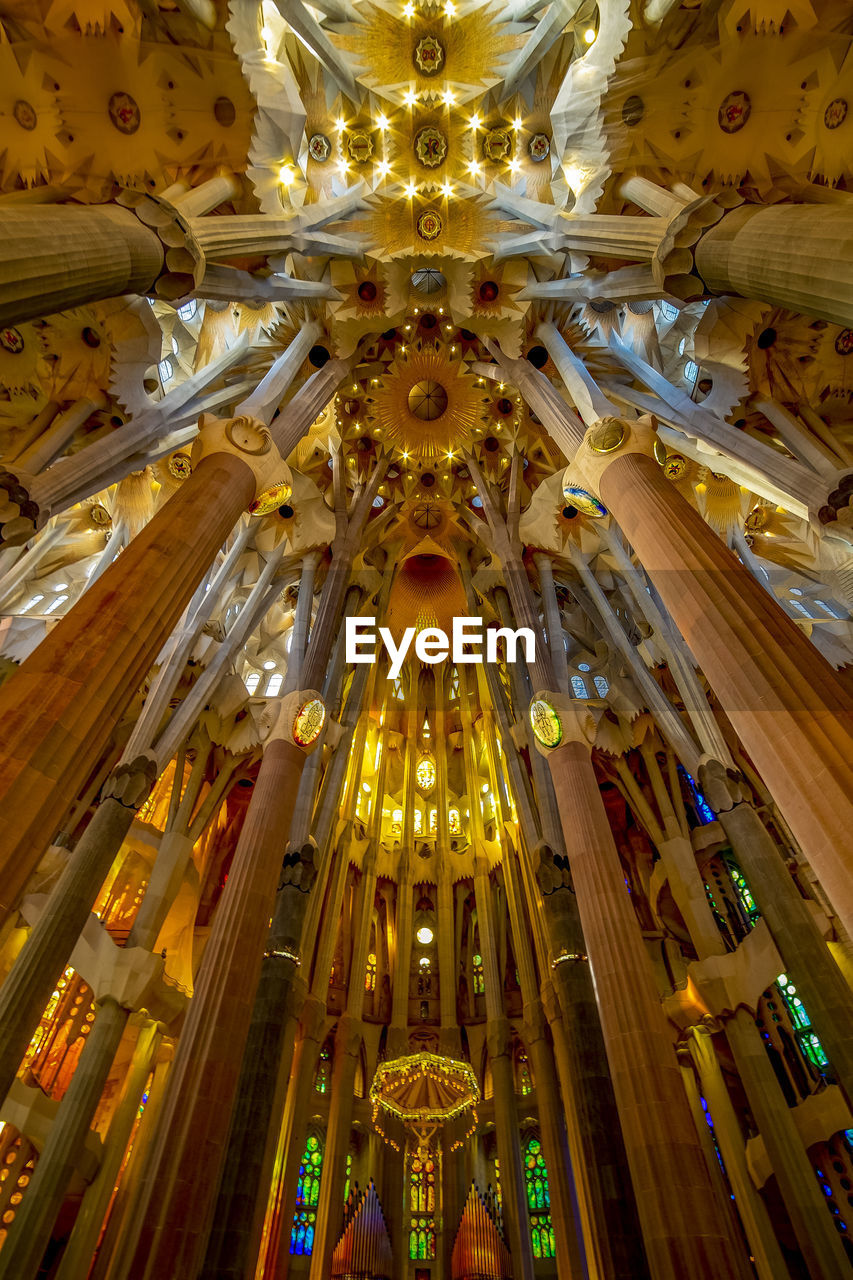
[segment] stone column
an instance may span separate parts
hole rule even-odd
[[[542,600],[552,664],[558,687],[562,690],[566,686],[567,678],[566,664],[567,658],[561,619],[554,583],[552,562],[548,555],[539,552],[534,554],[533,560],[539,575]]]
[[[114,205],[90,206],[42,205],[25,209],[6,204],[0,217],[0,325],[6,326],[99,300],[126,294],[146,294],[160,273],[165,253],[156,232],[142,224],[130,211]]]
[[[830,1059],[830,1064],[849,1104],[853,1107],[853,992],[830,952],[809,903],[802,897],[785,864],[782,855],[749,800],[749,793],[741,776],[711,760],[699,771],[704,790],[724,829],[758,907]]]
[[[850,1280],[850,1265],[789,1107],[780,1088],[751,1011],[741,1006],[725,1021],[725,1031],[750,1108],[759,1130],[810,1277],[815,1280]]]
[[[649,959],[644,946],[592,766],[590,742],[571,700],[558,694],[542,696],[553,709],[559,731],[553,747],[542,746],[543,731],[540,727],[538,741],[550,767],[559,805],[570,869],[593,979],[614,1090],[635,1193],[652,1280],[683,1280],[685,1273],[722,1278],[740,1276],[737,1249],[715,1207],[713,1191],[685,1093]]]
[[[597,492],[619,522],[721,702],[731,722],[811,864],[846,929],[853,929],[853,862],[849,834],[853,826],[853,701],[845,684],[786,615],[666,478],[651,456],[654,428],[648,418],[631,423],[609,418],[591,427],[568,473],[581,476],[584,486]]]
[[[786,1275],[787,1268],[761,1196],[757,1191],[748,1170],[742,1132],[724,1080],[708,1026],[693,1026],[688,1033],[687,1048],[697,1073],[703,1096],[707,1104],[737,1209],[754,1258],[759,1280],[778,1280]]]
[[[162,1039],[162,1028],[148,1018],[140,1018],[134,1053],[124,1085],[121,1099],[110,1123],[104,1146],[103,1158],[95,1178],[87,1190],[68,1243],[63,1253],[57,1280],[74,1280],[87,1273],[115,1187],[146,1084]]]
[[[724,214],[721,220],[701,237],[694,251],[696,270],[710,292],[725,295],[733,294],[755,299],[844,326],[853,325],[853,307],[847,285],[853,266],[853,212],[846,201],[828,204],[743,205]]]
[[[515,1097],[510,1026],[502,1005],[503,984],[497,961],[488,864],[482,856],[476,855],[474,879],[481,953],[483,958],[487,1020],[487,1041],[494,1088],[494,1111],[501,1168],[503,1217],[516,1280],[533,1280],[533,1259],[527,1211],[526,1188]]]
[[[309,1280],[325,1280],[330,1274],[332,1254],[340,1232],[343,1213],[346,1154],[349,1146],[354,1098],[353,1092],[361,1039],[360,1025],[365,993],[363,977],[366,967],[376,888],[376,847],[373,843],[365,853],[359,895],[358,916],[354,937],[346,1010],[339,1022],[336,1035],[330,1113],[327,1131],[323,1178],[321,1183]],[[381,808],[381,790],[377,785],[377,805]]]
[[[289,826],[305,754],[312,741],[295,722],[301,707],[319,697],[312,692],[289,694],[274,710],[276,719],[265,742],[262,763],[229,874],[202,961],[187,1019],[179,1042],[168,1093],[153,1140],[127,1273],[131,1280],[150,1280],[172,1274],[195,1275],[207,1240],[233,1100],[251,1017],[252,1001],[260,972],[263,948],[281,869],[281,846]],[[296,856],[291,869],[295,882],[308,889],[313,879],[313,865],[307,869]]]
[[[262,424],[237,419],[231,422],[210,421],[202,430],[195,449],[196,465],[192,474],[120,556],[58,624],[0,692],[0,718],[5,726],[0,765],[2,772],[0,787],[0,915],[5,919],[59,825],[62,816],[92,770],[110,734],[142,682],[202,576],[240,514],[285,467]]]

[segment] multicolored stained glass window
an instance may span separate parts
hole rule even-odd
[[[416,769],[416,782],[421,791],[426,793],[430,791],[434,788],[436,780],[436,766],[435,761],[431,755],[424,755],[418,762]]]
[[[448,827],[451,835],[461,835],[461,826],[459,810],[456,808],[450,808],[448,812]]]
[[[323,1147],[322,1138],[317,1134],[309,1134],[300,1166],[296,1200],[296,1206],[291,1233],[290,1253],[294,1255],[311,1255],[313,1248],[316,1220],[316,1208],[318,1203],[323,1161]]]
[[[436,1231],[434,1217],[437,1205],[436,1199],[437,1169],[435,1158],[430,1154],[423,1155],[419,1152],[411,1155],[409,1163],[409,1207],[411,1215],[409,1243],[409,1256],[411,1260],[433,1260],[436,1256]]]
[[[353,1155],[353,1151],[348,1151],[346,1161],[346,1174],[344,1192],[344,1202],[346,1203],[349,1199],[351,1184],[352,1173]]]
[[[376,986],[377,958],[375,952],[369,952],[367,959],[367,964],[365,972],[365,990],[368,992],[373,992]]]
[[[539,1139],[531,1136],[525,1145],[525,1171],[532,1249],[535,1258],[555,1258],[554,1235],[550,1212],[550,1197],[548,1175]]]
[[[475,953],[472,958],[473,974],[473,986],[475,995],[480,995],[484,994],[485,987],[484,972],[482,957],[479,953]]]
[[[724,860],[739,900],[748,917],[750,926],[754,926],[760,918],[760,912],[752,896],[747,882],[738,864],[731,855],[725,855]]]

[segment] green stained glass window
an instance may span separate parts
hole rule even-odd
[[[548,1174],[541,1148],[541,1143],[537,1137],[529,1137],[525,1147],[525,1172],[532,1250],[535,1258],[553,1258],[555,1254],[554,1235],[550,1212],[550,1199]]]

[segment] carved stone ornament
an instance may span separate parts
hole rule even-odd
[[[274,486],[290,480],[290,471],[273,442],[268,426],[256,419],[241,415],[231,419],[221,419],[211,414],[202,414],[199,423],[199,433],[193,445],[191,458],[194,471],[203,459],[212,454],[227,453],[240,458],[254,474],[256,483],[255,499]]]

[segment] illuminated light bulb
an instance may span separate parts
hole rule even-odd
[[[591,45],[595,42],[596,36],[595,29],[589,28],[583,32],[583,40],[587,45]]]
[[[452,17],[455,15],[456,11],[455,5],[452,2],[452,0],[447,0],[444,12],[447,17]]]
[[[444,103],[447,105],[453,105],[455,101],[455,95],[451,90],[447,90],[443,96]]]
[[[284,164],[279,170],[279,180],[283,186],[288,187],[292,185],[295,180],[295,175],[293,169],[289,164]]]
[[[415,184],[410,182],[405,188],[405,194],[409,199],[413,198],[416,194],[417,189]]]
[[[349,165],[348,161],[345,159],[341,159],[338,163],[338,168],[340,172],[345,174],[348,171]]]
[[[380,114],[378,118],[377,123],[378,127],[382,130],[387,129],[389,122],[387,118],[384,114]]]
[[[478,162],[474,160],[469,163],[468,168],[469,172],[474,176],[478,175],[481,171],[481,167]]]
[[[404,7],[403,12],[405,17],[412,17],[415,11],[413,3],[407,3]]]
[[[511,172],[516,173],[519,171],[521,166],[519,161],[517,159],[513,159],[509,164],[509,168]]]
[[[513,128],[517,131],[522,128],[523,122],[520,117],[516,117],[513,121]]]
[[[449,198],[452,194],[452,187],[450,183],[446,182],[441,189],[444,196]]]
[[[568,185],[573,191],[577,191],[581,186],[583,182],[583,171],[577,166],[569,165],[564,167],[564,174]]]
[[[416,937],[418,942],[422,945],[429,945],[433,940],[434,935],[432,929],[428,926],[424,925],[417,930]]]
[[[410,90],[405,93],[404,97],[404,101],[407,105],[411,106],[415,105],[417,98],[416,93]]]
[[[479,115],[475,113],[471,118],[469,122],[471,128],[475,130],[480,127],[480,120]]]
[[[390,163],[386,161],[381,161],[378,166],[378,171],[380,175],[384,177],[387,176],[391,168]]]
[[[336,130],[341,131],[346,128],[345,120],[340,116],[336,121],[334,126]]]

